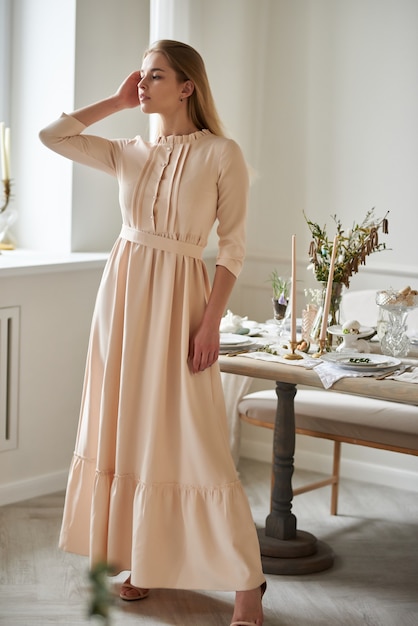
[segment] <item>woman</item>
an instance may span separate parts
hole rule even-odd
[[[144,55],[142,69],[129,75],[114,95],[58,119],[40,133],[41,140],[53,150],[69,158],[116,176],[119,184],[123,226],[105,268],[93,316],[76,447],[70,471],[60,542],[62,549],[90,556],[91,563],[108,562],[119,571],[128,570],[132,573],[120,590],[123,600],[146,598],[151,587],[236,590],[233,624],[263,624],[261,598],[265,588],[256,533],[247,501],[229,451],[224,403],[217,358],[219,347],[219,324],[243,261],[248,179],[246,166],[239,146],[222,134],[202,58],[193,48],[180,42],[157,41]],[[86,127],[118,111],[139,106],[145,114],[158,113],[160,125],[158,140],[149,143],[140,138],[113,140],[82,134]],[[201,256],[214,221],[218,221],[219,249],[212,289]]]

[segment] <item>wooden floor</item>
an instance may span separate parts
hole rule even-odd
[[[418,496],[414,493],[343,480],[340,496],[340,513],[336,518],[329,515],[329,488],[298,496],[295,500],[293,510],[297,517],[299,529],[311,532],[334,548],[336,559],[333,568],[321,573],[294,577],[268,576],[268,587],[265,597],[265,626],[416,626],[418,622]],[[0,625],[5,626],[85,626],[104,623],[98,618],[87,619],[87,607],[90,598],[86,559],[58,551],[56,546],[63,506],[63,493],[0,508]],[[116,597],[118,585],[126,575],[122,574],[110,583],[115,595],[115,604],[111,613],[111,626],[156,625],[200,626],[229,626],[234,597],[234,593],[220,593],[156,590],[145,601],[133,603],[122,602]],[[270,468],[266,464],[245,460],[240,465],[241,477],[249,496],[256,524],[262,526],[268,509]],[[306,477],[306,473],[295,473],[294,485]]]

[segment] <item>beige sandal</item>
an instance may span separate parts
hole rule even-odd
[[[135,601],[145,599],[149,594],[151,590],[140,588],[133,586],[130,582],[130,575],[126,581],[122,584],[119,595],[122,600],[129,601]]]

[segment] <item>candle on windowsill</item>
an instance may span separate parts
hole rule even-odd
[[[3,181],[10,180],[10,128],[6,128],[4,122],[0,122],[0,150],[1,172],[1,177]]]
[[[325,342],[328,324],[328,319],[330,307],[331,298],[332,294],[332,289],[334,274],[335,260],[337,251],[338,243],[338,236],[335,236],[333,244],[328,277],[323,314],[321,329],[319,339],[321,342]]]
[[[292,235],[291,265],[291,326],[290,341],[296,343],[296,239],[295,235]]]

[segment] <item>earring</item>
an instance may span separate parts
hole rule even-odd
[[[183,98],[180,98],[180,102],[183,102]]]

